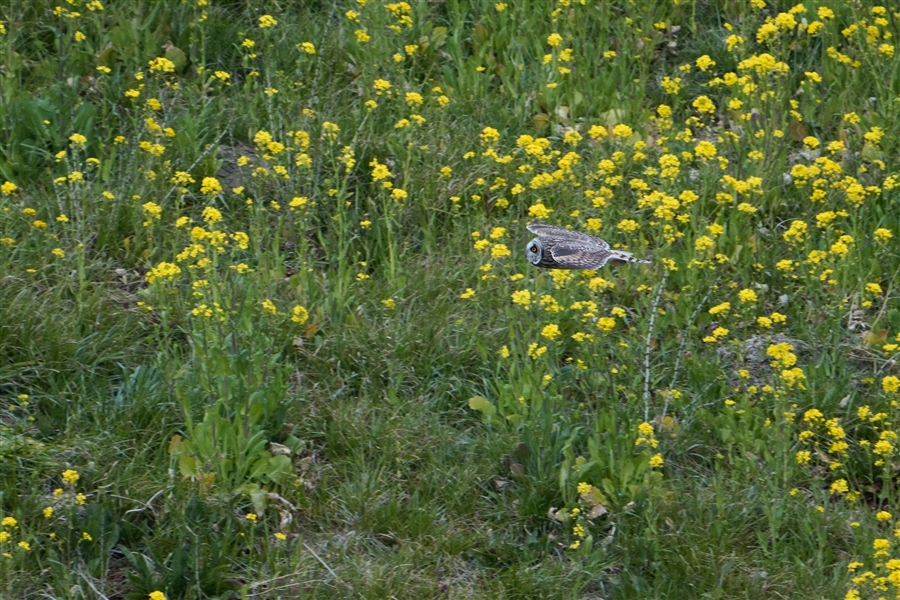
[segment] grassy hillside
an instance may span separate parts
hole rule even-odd
[[[759,0],[608,2],[590,0],[257,2],[182,0],[143,2],[29,0],[0,6],[0,595],[4,598],[773,598],[876,598],[900,591],[900,367],[900,253],[900,53],[895,52],[900,12],[867,0],[794,4]],[[596,272],[539,270],[523,256],[533,218],[591,233],[653,264],[608,266]]]

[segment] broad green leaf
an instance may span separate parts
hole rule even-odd
[[[487,417],[493,416],[496,412],[496,408],[493,403],[481,396],[474,396],[469,399],[468,405],[472,409],[480,412]]]

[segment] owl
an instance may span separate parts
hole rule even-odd
[[[533,265],[546,268],[561,269],[584,269],[593,270],[601,268],[609,262],[614,264],[635,263],[650,264],[651,261],[636,258],[629,252],[611,249],[607,242],[587,234],[544,223],[537,219],[528,225],[527,229],[538,236],[529,242],[526,248],[526,256]]]

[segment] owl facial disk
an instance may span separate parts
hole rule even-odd
[[[525,253],[528,259],[532,264],[536,265],[540,262],[542,251],[542,245],[539,239],[535,238],[527,244]]]

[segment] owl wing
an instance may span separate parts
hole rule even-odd
[[[571,238],[573,235],[578,233],[560,226],[553,225],[542,222],[537,218],[528,225],[526,227],[529,231],[537,235],[542,236],[560,238]]]
[[[563,241],[576,243],[593,249],[597,251],[608,251],[610,247],[608,243],[598,238],[584,233],[558,226],[544,223],[537,219],[525,227],[531,232],[543,238],[547,238],[558,243]]]
[[[589,239],[586,244],[583,240],[557,240],[550,248],[551,255],[561,268],[578,269],[598,269],[604,266],[612,255],[608,245],[604,241],[586,235]]]

